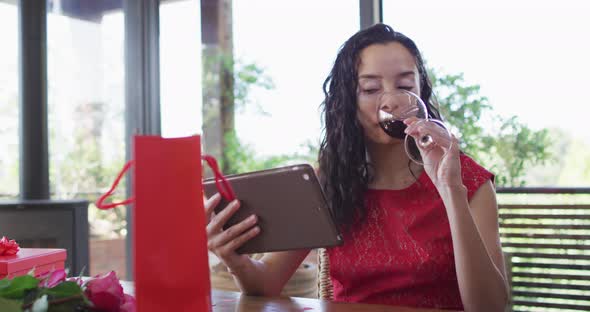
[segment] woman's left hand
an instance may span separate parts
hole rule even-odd
[[[416,142],[426,135],[431,135],[432,141],[428,146],[424,147],[417,143],[424,165],[424,169],[436,187],[441,187],[463,185],[461,177],[461,170],[458,141],[455,136],[449,137],[448,132],[435,123],[412,117],[403,121],[407,126],[406,133],[414,138]]]

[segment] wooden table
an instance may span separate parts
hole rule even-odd
[[[212,311],[215,312],[252,312],[256,311],[277,312],[285,311],[310,312],[376,312],[384,311],[395,312],[439,312],[443,310],[421,309],[388,306],[384,305],[357,304],[347,303],[338,303],[316,299],[288,297],[265,297],[247,296],[237,292],[217,290],[212,290]],[[125,293],[134,295],[134,287],[133,282],[121,281]]]
[[[399,312],[434,312],[443,310],[420,309],[388,306],[384,305],[357,304],[347,303],[338,303],[316,299],[287,297],[260,297],[246,296],[236,292],[212,290],[212,303],[214,312],[223,312],[230,311],[235,312],[266,311],[287,311],[310,312],[328,311],[333,312],[376,312],[380,311]]]

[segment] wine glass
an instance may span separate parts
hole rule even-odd
[[[436,148],[437,147],[442,148],[445,154],[450,149],[452,142],[450,132],[443,122],[428,115],[427,107],[419,96],[410,91],[405,90],[401,90],[395,93],[385,92],[380,96],[377,112],[377,116],[379,124],[384,131],[391,137],[399,139],[404,139],[404,145],[406,153],[410,159],[420,165],[424,165],[418,147],[419,146],[424,149]],[[417,122],[426,122],[433,123],[437,125],[433,133],[423,134],[416,143],[413,137],[404,133],[406,126],[403,121],[414,116],[420,120]]]

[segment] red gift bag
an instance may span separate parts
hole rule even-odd
[[[206,224],[203,202],[201,154],[200,136],[180,138],[164,138],[157,136],[134,136],[134,161],[127,164],[116,180],[112,188],[97,201],[97,208],[106,209],[134,202],[133,217],[133,239],[135,290],[138,311],[211,311],[211,292],[207,247]],[[104,200],[111,194],[125,172],[133,165],[135,165],[133,176],[133,198],[119,203],[103,204]],[[205,156],[216,175],[221,194],[228,198],[233,197],[233,192],[218,170],[214,159]]]

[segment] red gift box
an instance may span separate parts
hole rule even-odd
[[[66,249],[27,248],[21,248],[16,255],[6,256],[0,256],[0,279],[7,277],[12,278],[12,277],[26,275],[34,268],[36,274],[44,273],[50,271],[60,269],[64,269],[64,265],[66,258]]]

